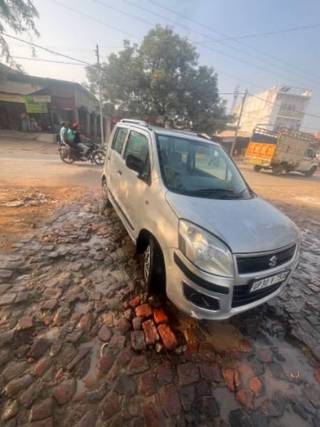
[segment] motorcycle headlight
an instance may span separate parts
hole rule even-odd
[[[201,269],[209,273],[227,277],[233,277],[233,260],[231,252],[226,245],[214,236],[197,226],[185,220],[179,220],[179,248],[184,255],[194,264]]]

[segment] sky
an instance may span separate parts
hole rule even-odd
[[[266,89],[276,85],[282,85],[306,88],[312,91],[312,99],[306,113],[320,115],[320,0],[116,0],[33,0],[40,16],[36,23],[40,36],[31,38],[25,34],[17,36],[90,64],[96,61],[94,49],[98,42],[102,60],[106,60],[110,53],[121,49],[124,39],[139,43],[147,32],[157,24],[168,25],[196,46],[199,54],[199,63],[212,66],[218,74],[218,86],[221,94],[232,93],[238,85],[240,92],[246,89],[251,93],[259,93]],[[86,80],[85,66],[67,59],[36,49],[36,62],[31,48],[17,41],[10,40],[9,44],[13,55],[26,71],[31,74],[81,82]],[[308,116],[304,118],[303,129],[309,131],[320,130],[320,118]],[[222,95],[228,102],[228,109],[232,103],[232,95]],[[38,61],[41,59],[67,62],[64,64]],[[283,32],[294,28],[296,31]]]

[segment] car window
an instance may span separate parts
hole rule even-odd
[[[125,160],[130,155],[134,156],[143,162],[145,166],[144,171],[142,175],[146,177],[150,172],[150,164],[149,149],[148,140],[146,136],[134,131],[131,131],[128,140],[125,150],[124,156]]]
[[[182,194],[198,197],[218,198],[222,199],[248,198],[252,197],[251,192],[236,167],[221,147],[202,141],[167,135],[158,134],[156,138],[160,164],[161,173],[166,187],[171,191]]]
[[[118,128],[114,136],[112,144],[112,148],[120,154],[121,154],[124,143],[126,139],[128,133],[128,129],[122,128]]]

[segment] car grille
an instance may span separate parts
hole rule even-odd
[[[271,294],[281,287],[281,282],[256,292],[250,293],[250,289],[251,285],[235,286],[233,292],[232,306],[233,308],[249,304],[265,297]]]
[[[296,244],[286,249],[274,252],[267,255],[262,255],[250,257],[240,257],[242,256],[237,257],[238,274],[252,273],[267,270],[271,268],[269,264],[271,257],[276,256],[277,258],[277,262],[275,266],[281,265],[289,261],[293,258],[295,252]]]

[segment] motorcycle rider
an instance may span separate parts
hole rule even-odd
[[[67,142],[67,134],[69,127],[69,123],[67,122],[61,122],[61,127],[59,133],[60,138],[60,142],[66,144]]]
[[[83,143],[81,141],[80,130],[79,123],[75,122],[68,131],[67,133],[67,137],[68,143],[73,149],[77,150],[81,157],[85,157],[86,154],[89,148]]]

